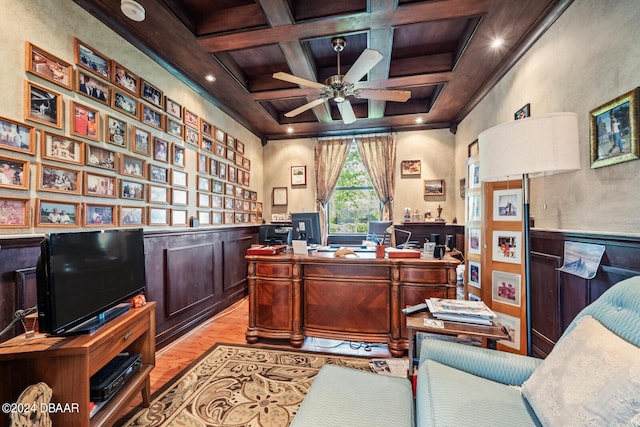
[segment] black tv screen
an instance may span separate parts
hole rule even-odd
[[[146,281],[143,233],[142,229],[103,230],[88,232],[51,233],[42,242],[37,274],[39,330],[43,332],[55,335],[70,333],[90,332],[102,323],[110,319],[108,311],[119,304],[144,290]],[[111,314],[117,314],[115,310]]]

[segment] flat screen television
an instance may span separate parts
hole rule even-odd
[[[308,244],[315,244],[319,245],[322,244],[322,238],[320,226],[320,218],[318,212],[305,212],[301,213],[291,213],[292,227],[292,240],[306,240]]]
[[[287,245],[291,244],[292,227],[288,226],[279,225],[273,224],[266,224],[260,226],[259,231],[259,243],[265,245]]]
[[[115,229],[86,232],[52,233],[47,235],[41,243],[41,252],[37,267],[38,328],[40,332],[52,335],[61,335],[91,332],[110,320],[128,310],[128,305],[118,305],[145,290],[146,279],[143,234],[142,229]]]

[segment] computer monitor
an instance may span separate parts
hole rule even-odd
[[[287,226],[275,224],[267,224],[265,225],[261,225],[259,231],[259,243],[265,245],[288,245],[291,243],[292,233],[292,226]]]
[[[322,244],[322,236],[320,226],[320,221],[319,212],[305,212],[301,213],[291,213],[292,227],[292,240],[306,240],[308,244],[315,244],[319,245]]]

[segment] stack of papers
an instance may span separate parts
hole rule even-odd
[[[447,321],[452,321],[476,324],[485,325],[492,325],[492,321],[497,315],[492,311],[481,301],[474,301],[451,299],[431,298],[426,300],[427,305],[434,318]]]

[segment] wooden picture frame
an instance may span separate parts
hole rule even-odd
[[[146,130],[136,126],[132,126],[131,131],[131,141],[130,150],[134,153],[141,154],[146,156],[150,156],[152,142],[151,137],[151,133]]]
[[[147,81],[141,78],[140,83],[141,90],[140,91],[140,97],[144,100],[161,109],[163,109],[163,104],[164,96],[162,91]]]
[[[230,148],[234,150],[235,150],[236,144],[236,138],[228,134],[227,135],[226,145]]]
[[[115,152],[104,148],[95,146],[90,144],[85,145],[86,161],[86,165],[109,170],[116,171],[117,169],[117,157]]]
[[[37,191],[55,192],[59,193],[80,195],[82,186],[81,171],[62,167],[58,165],[38,163],[37,187]]]
[[[105,141],[110,144],[122,147],[127,147],[128,135],[128,127],[127,122],[118,118],[109,115],[105,115],[105,126],[104,124],[105,132]]]
[[[209,211],[197,211],[198,219],[200,225],[210,225],[211,223],[211,216]]]
[[[590,111],[590,160],[592,169],[608,166],[640,158],[640,153],[638,141],[638,93],[640,89],[636,88]]]
[[[522,107],[517,111],[514,114],[514,120],[518,120],[530,117],[531,113],[530,108],[530,104],[528,103]]]
[[[185,160],[186,156],[185,147],[174,143],[172,145],[172,149],[171,164],[178,167],[185,168]]]
[[[226,224],[234,224],[235,222],[235,217],[234,212],[226,212],[225,210],[223,218],[223,223]]]
[[[223,224],[223,213],[219,211],[212,211],[211,214],[211,224],[214,225],[219,225]]]
[[[184,189],[175,188],[171,188],[171,205],[187,206],[188,204],[188,190]]]
[[[218,162],[218,177],[222,180],[226,180],[227,176],[227,164],[222,162]]]
[[[424,193],[424,197],[443,196],[445,195],[445,179],[429,179],[424,181],[424,187],[423,185]]]
[[[111,60],[75,37],[74,41],[75,61],[77,66],[94,74],[102,78],[111,81]]]
[[[27,80],[25,83],[25,98],[24,102],[25,112],[25,119],[31,121],[53,127],[59,129],[63,129],[63,122],[62,118],[63,112],[63,103],[61,94],[50,89]]]
[[[68,90],[73,90],[73,68],[71,64],[44,50],[26,41],[26,60],[25,71],[64,88]]]
[[[481,228],[468,228],[467,226],[468,240],[467,249],[469,254],[481,254]]]
[[[166,208],[155,207],[149,206],[148,209],[148,225],[153,226],[169,226],[169,213],[170,209]]]
[[[200,144],[200,134],[195,130],[189,127],[184,127],[184,140],[185,142],[195,146],[199,146]],[[210,151],[212,150],[207,150]]]
[[[215,143],[214,146],[214,154],[218,157],[222,159],[226,159],[226,157],[227,147],[220,143]]]
[[[85,203],[83,204],[84,212],[84,227],[103,227],[114,226],[118,225],[116,205]]]
[[[4,149],[27,154],[34,155],[36,150],[36,131],[34,127],[4,117],[0,117],[0,149]]]
[[[197,195],[197,207],[202,208],[211,208],[211,195],[207,193],[198,192]]]
[[[223,209],[223,196],[214,194],[212,195],[211,196],[211,208]]]
[[[228,181],[234,183],[238,182],[237,181],[236,169],[234,166],[228,165],[227,167],[228,177]]]
[[[224,209],[229,210],[233,210],[234,208],[235,203],[233,197],[229,197],[225,196],[223,197]]]
[[[165,125],[166,133],[177,138],[182,139],[184,138],[184,125],[167,114],[165,117]]]
[[[513,189],[501,190],[495,190],[493,193],[493,221],[522,221],[523,199],[522,189],[518,188]]]
[[[115,176],[96,174],[90,171],[84,171],[83,174],[84,181],[83,186],[83,195],[88,196],[116,198],[117,180]]]
[[[199,191],[203,191],[210,192],[211,190],[211,181],[208,177],[199,175],[197,177],[197,188],[195,188]]]
[[[161,162],[168,163],[169,159],[169,142],[160,138],[154,137],[153,144],[153,159]]]
[[[188,173],[181,170],[173,169],[171,169],[171,185],[173,186],[185,188],[188,187]]]
[[[234,196],[235,194],[235,186],[231,183],[228,182],[224,183],[224,194],[228,196]]]
[[[290,166],[290,178],[291,186],[304,186],[307,184],[306,173],[306,166]]]
[[[119,166],[120,164],[120,174],[144,179],[146,178],[146,162],[142,159],[135,157],[129,155],[121,152]]]
[[[235,147],[236,151],[241,154],[244,154],[245,152],[245,144],[242,142],[238,140],[236,140]]]
[[[419,178],[421,175],[421,160],[402,160],[401,163],[401,177],[415,177]]]
[[[0,228],[28,228],[30,224],[30,198],[10,197],[0,197]]]
[[[84,72],[79,68],[75,74],[76,76],[76,92],[91,99],[102,103],[106,105],[111,105],[111,86],[94,77],[94,76]]]
[[[214,130],[214,139],[219,142],[223,144],[226,144],[226,135],[224,131],[217,127],[215,127]]]
[[[284,206],[288,205],[288,200],[287,187],[273,187],[272,192],[272,206]]]
[[[36,210],[34,216],[35,227],[79,227],[81,223],[81,208],[79,202],[69,202],[54,200],[42,199],[38,198],[36,201]]]
[[[224,188],[223,182],[214,179],[213,181],[212,179],[212,192],[215,193],[219,194],[223,194]]]
[[[208,152],[214,152],[214,151],[219,144],[215,143],[212,139],[204,135],[200,135],[200,147],[204,150]]]
[[[178,209],[171,209],[171,221],[170,225],[173,226],[186,226],[187,224],[187,212],[186,210]]]
[[[149,184],[148,189],[148,203],[161,204],[169,204],[169,192],[170,188],[168,187],[160,186]]]
[[[218,162],[217,160],[213,158],[209,158],[209,174],[216,177],[218,176]]]
[[[70,101],[70,134],[95,141],[100,141],[100,113],[98,110],[74,101]]]
[[[120,179],[120,198],[130,200],[137,200],[144,201],[146,198],[146,191],[145,184],[141,182],[128,180],[129,179]]]
[[[208,174],[209,172],[209,158],[206,154],[202,153],[198,153],[197,155],[198,159],[197,166],[197,172],[200,173]]]
[[[176,102],[172,99],[168,97],[165,96],[165,111],[166,113],[182,120],[183,115],[182,112],[183,108],[182,105]]]
[[[146,208],[142,206],[124,206],[120,205],[119,208],[119,213],[118,217],[120,226],[142,226],[146,224]]]
[[[14,158],[0,155],[0,187],[17,190],[29,190],[29,178],[30,162],[24,159]]]
[[[199,117],[194,113],[185,107],[183,111],[183,118],[184,124],[193,128],[197,130],[199,129]]]
[[[140,96],[140,78],[129,70],[114,60],[112,63],[112,82],[118,87],[123,89],[132,94],[136,96]]]
[[[43,129],[41,132],[41,136],[40,140],[41,144],[41,157],[44,159],[79,165],[84,165],[84,143],[81,141],[69,138],[65,136],[51,133]]]
[[[168,172],[168,168],[167,168],[149,163],[149,180],[155,182],[168,183],[169,179]]]
[[[156,129],[163,130],[163,115],[160,111],[153,108],[143,103],[142,102],[140,110],[140,115],[139,120],[143,123]]]
[[[214,127],[212,123],[209,122],[202,118],[200,118],[200,132],[201,132],[206,135],[213,137],[213,131]]]
[[[113,109],[133,118],[138,119],[139,111],[140,109],[138,100],[134,98],[128,93],[119,89],[114,88],[111,99],[111,106]]]

